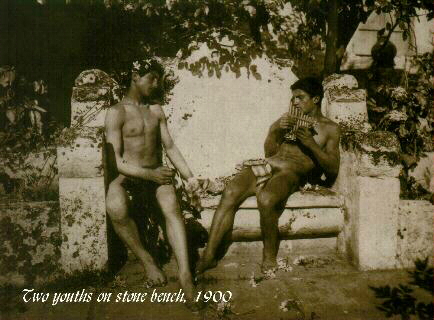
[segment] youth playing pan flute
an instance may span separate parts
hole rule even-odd
[[[283,115],[271,125],[264,147],[265,151],[265,159],[246,161],[244,167],[226,186],[212,222],[208,243],[197,266],[197,275],[217,265],[217,261],[224,253],[229,246],[235,215],[239,207],[246,198],[256,194],[260,217],[260,222],[264,247],[263,248],[262,272],[276,269],[277,265],[276,258],[279,246],[278,220],[285,207],[288,197],[300,187],[313,172],[320,178],[323,173],[330,184],[337,177],[340,159],[339,154],[339,145],[340,133],[338,125],[321,114],[321,100],[323,96],[323,89],[321,83],[313,78],[303,78],[291,85],[292,97],[288,112]]]

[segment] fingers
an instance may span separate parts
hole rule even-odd
[[[175,173],[175,171],[174,170],[170,168],[165,166],[162,166],[158,168],[161,174],[167,177],[173,177]]]

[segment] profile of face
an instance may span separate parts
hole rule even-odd
[[[303,90],[299,89],[294,89],[296,90],[292,90],[292,95],[290,108],[295,108],[301,110],[303,114],[308,114],[312,112],[317,106],[319,102],[319,98],[318,96],[312,97],[308,93]]]
[[[151,96],[154,91],[158,88],[159,84],[159,79],[160,81],[158,74],[157,74],[153,72],[150,72],[145,74],[146,75],[139,77],[141,76],[137,73],[133,73],[132,78],[134,84],[143,97],[147,97]]]

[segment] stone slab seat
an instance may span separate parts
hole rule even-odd
[[[301,239],[316,238],[335,237],[340,233],[343,228],[344,222],[344,202],[343,197],[339,194],[327,189],[319,192],[311,191],[296,192],[290,196],[287,202],[283,213],[279,220],[279,230],[281,239]],[[252,196],[245,200],[241,206],[235,217],[234,226],[232,236],[232,241],[256,241],[261,240],[260,220],[256,197]],[[220,199],[220,195],[212,198],[203,199],[202,203],[205,209],[202,213],[201,223],[208,229],[210,228],[213,216]]]

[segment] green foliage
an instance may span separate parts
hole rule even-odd
[[[370,289],[374,291],[376,298],[384,300],[377,308],[385,313],[388,318],[395,315],[400,315],[402,320],[410,319],[410,315],[416,315],[420,319],[424,320],[433,319],[434,313],[433,302],[427,302],[419,301],[415,296],[415,290],[410,286],[415,286],[425,290],[433,296],[433,268],[428,265],[428,257],[424,260],[415,260],[415,270],[408,272],[412,279],[408,285],[401,284],[396,287],[390,287],[389,285],[377,287],[370,287]]]

